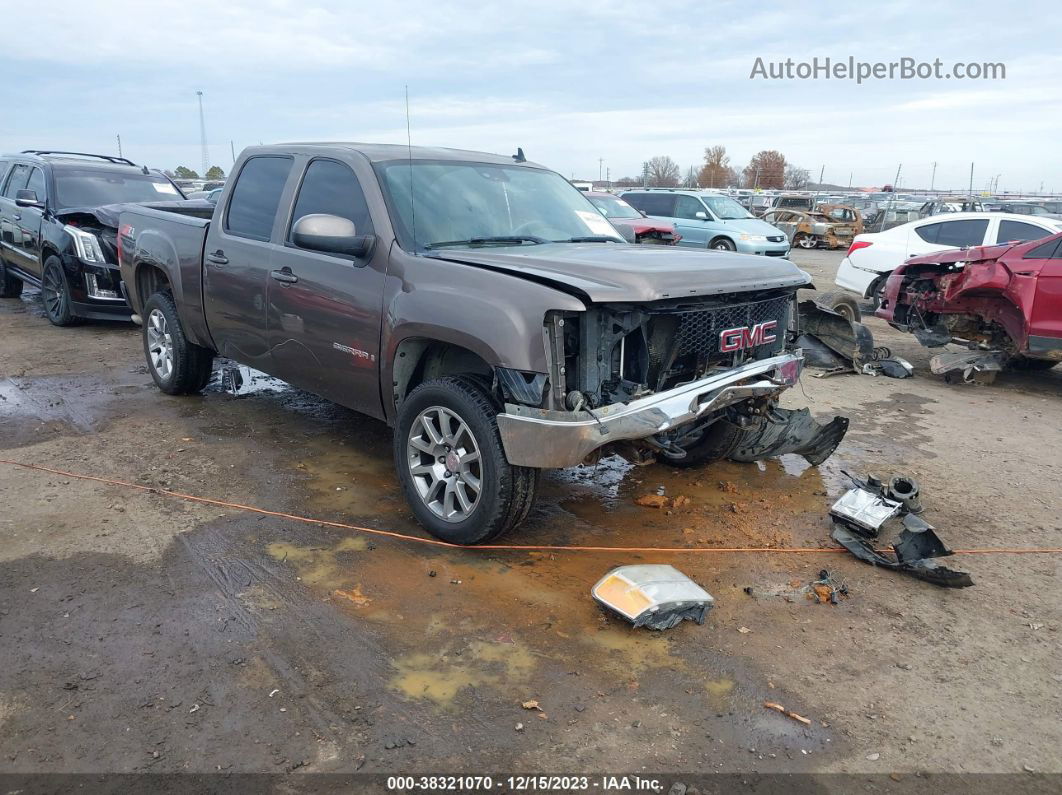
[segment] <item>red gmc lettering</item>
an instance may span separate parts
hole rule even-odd
[[[769,343],[776,341],[777,337],[774,332],[778,322],[773,320],[758,324],[750,328],[746,327],[741,327],[725,330],[720,333],[720,352],[732,352]]]

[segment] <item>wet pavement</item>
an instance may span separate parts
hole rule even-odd
[[[1040,769],[1057,767],[1058,724],[1036,706],[1057,708],[1058,563],[1053,559],[967,559],[979,585],[962,593],[943,592],[834,554],[490,550],[445,549],[0,466],[0,536],[0,771],[466,771],[473,756],[478,770],[567,770],[776,771],[1008,770],[1019,756]],[[956,432],[994,417],[992,400],[1011,400],[1021,415],[1054,428],[1031,449],[1037,473],[1056,476],[1059,409],[1049,379],[955,393],[928,379],[899,382],[853,376],[811,382],[786,396],[789,406],[809,405],[820,418],[840,409],[852,417],[852,430],[835,457],[816,469],[797,457],[692,470],[631,466],[615,459],[546,475],[529,522],[505,540],[514,544],[634,547],[831,547],[825,511],[846,486],[842,469],[911,472],[922,480],[934,522],[953,547],[1058,543],[1057,488],[1044,481],[1017,496],[1009,486],[1027,471],[1007,431],[970,443]],[[0,456],[305,516],[424,537],[397,490],[387,427],[242,367],[236,380],[221,361],[204,396],[182,399],[159,395],[143,368],[137,332],[118,323],[55,330],[26,301],[0,303]],[[592,602],[588,590],[610,567],[641,562],[671,562],[707,589],[718,601],[703,627],[687,622],[665,633],[633,629]],[[846,580],[853,596],[834,607],[806,599],[806,586],[824,567]],[[970,489],[1010,513],[997,523],[977,502],[948,492],[957,465]],[[646,494],[688,498],[678,508],[646,508],[635,503]],[[808,727],[762,706],[766,699],[813,719]],[[997,673],[1004,666],[1015,673],[1001,685]]]

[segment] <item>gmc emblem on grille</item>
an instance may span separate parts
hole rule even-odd
[[[732,352],[773,342],[778,339],[774,332],[777,327],[777,321],[772,320],[757,324],[751,327],[741,327],[724,330],[719,334],[720,352]]]

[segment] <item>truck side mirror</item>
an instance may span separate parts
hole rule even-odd
[[[16,205],[19,207],[32,207],[42,209],[45,207],[44,202],[39,202],[35,190],[24,189],[16,191]]]
[[[292,232],[292,241],[297,247],[322,252],[346,255],[361,259],[367,258],[371,253],[375,243],[375,235],[358,235],[354,223],[348,219],[329,214],[310,214],[302,217],[295,223]]]
[[[708,220],[708,216],[706,212],[702,211],[695,212],[695,217],[700,220]]]

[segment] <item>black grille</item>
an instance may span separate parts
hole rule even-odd
[[[743,351],[759,358],[778,352],[783,348],[788,319],[788,309],[792,299],[788,295],[759,301],[722,307],[678,312],[679,320],[679,357],[693,353],[701,360],[713,359],[720,353],[720,335],[723,330],[742,328],[752,329],[758,324],[773,320],[778,324],[771,332],[776,338],[771,342],[757,346],[750,351]]]
[[[767,241],[776,243],[784,241],[786,239],[785,236],[778,235],[780,236],[767,236]]]

